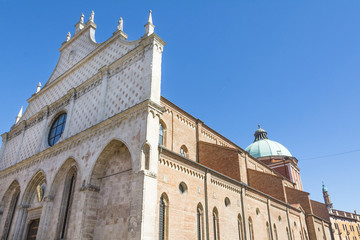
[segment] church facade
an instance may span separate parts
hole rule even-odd
[[[145,26],[145,35],[136,41],[127,41],[121,17],[114,35],[102,43],[96,43],[94,12],[85,24],[83,14],[78,22],[73,36],[69,34],[60,48],[60,57],[55,69],[46,84],[28,99],[29,104],[24,113],[20,112],[9,132],[2,134],[2,144],[0,155],[0,234],[1,240],[62,239],[119,239],[174,240],[178,239],[219,240],[261,240],[300,240],[333,239],[330,220],[326,216],[327,206],[311,200],[308,193],[303,191],[297,160],[284,146],[268,139],[266,131],[260,128],[255,133],[255,141],[246,151],[170,101],[161,96],[161,68],[162,54],[165,43],[154,31],[151,13]]]

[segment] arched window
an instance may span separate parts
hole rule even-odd
[[[62,206],[60,210],[59,222],[61,223],[60,226],[59,238],[61,239],[65,239],[66,237],[67,230],[69,225],[70,216],[71,212],[71,207],[72,205],[75,186],[76,178],[76,168],[74,167],[73,166],[67,175],[65,180],[65,184],[63,193]]]
[[[237,218],[238,224],[238,230],[239,236],[239,240],[243,240],[244,239],[243,232],[242,219],[240,214],[238,214],[238,220]]]
[[[68,114],[64,113],[59,116],[58,116],[51,126],[48,137],[48,142],[49,146],[53,146],[60,138],[65,128],[65,126],[67,115]]]
[[[161,123],[160,122],[159,131],[159,145],[162,146],[164,145],[165,139],[165,129],[163,124]]]
[[[167,240],[168,226],[168,199],[166,194],[164,193],[163,193],[160,199],[159,208],[159,240]]]
[[[254,236],[253,223],[251,217],[249,217],[248,220],[249,230],[250,240],[254,240]]]
[[[266,226],[267,238],[269,240],[271,240],[271,236],[269,224],[270,223],[266,222]]]
[[[203,240],[205,239],[204,234],[204,222],[203,209],[201,203],[199,203],[197,207],[197,239],[199,240]]]
[[[219,225],[218,212],[216,208],[214,208],[213,211],[213,224],[214,236],[214,240],[218,240],[220,239],[219,235],[220,237],[219,230]]]
[[[188,157],[188,150],[186,146],[184,145],[182,145],[180,149],[180,155],[184,157]]]
[[[278,235],[276,225],[275,224],[273,225],[274,229],[274,235],[275,235],[274,239],[277,240],[278,240]]]
[[[288,227],[286,227],[287,236],[288,240],[291,240],[290,235],[290,233]]]

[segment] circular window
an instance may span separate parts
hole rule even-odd
[[[182,181],[179,185],[179,189],[181,194],[184,194],[187,190],[187,185],[183,182]]]
[[[59,116],[58,116],[51,126],[48,138],[48,142],[49,146],[53,146],[60,138],[64,130],[66,121],[67,114],[65,113],[64,113]]]

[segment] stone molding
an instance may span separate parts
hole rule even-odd
[[[53,146],[48,148],[43,151],[24,160],[7,168],[0,171],[0,179],[4,179],[6,177],[20,172],[32,166],[40,163],[45,160],[58,155],[63,152],[79,146],[83,142],[87,141],[88,139],[106,132],[113,131],[113,129],[119,127],[121,123],[127,119],[130,119],[137,116],[142,112],[146,112],[149,107],[151,109],[161,115],[164,109],[159,105],[155,103],[150,100],[146,100],[130,108],[123,111],[118,114],[99,123],[90,127],[79,133],[64,140]]]
[[[96,186],[89,184],[86,185],[81,187],[79,190],[81,192],[85,191],[98,192],[100,191],[100,188]]]

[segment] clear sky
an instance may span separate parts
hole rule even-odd
[[[91,10],[95,10],[96,38],[99,43],[113,35],[120,15],[124,20],[124,29],[131,41],[143,36],[149,8],[153,10],[153,18],[156,33],[167,42],[163,53],[162,76],[162,95],[245,149],[253,140],[253,134],[259,122],[268,132],[268,137],[283,144],[298,159],[304,188],[314,200],[323,201],[321,189],[322,180],[326,183],[335,208],[349,211],[360,210],[359,176],[360,160],[360,113],[359,109],[360,95],[360,1],[307,0],[301,1],[274,0],[210,1],[56,1],[24,1],[0,0],[0,20],[1,24],[0,45],[1,92],[0,97],[0,133],[9,131],[21,106],[27,107],[26,100],[33,94],[39,81],[44,85],[54,69],[59,56],[58,49],[69,31],[73,34],[81,13],[85,13],[85,21],[89,18]],[[342,155],[327,156],[351,151]]]

